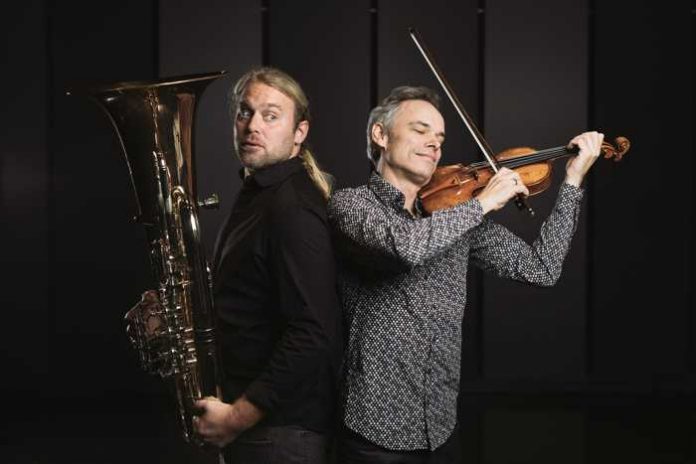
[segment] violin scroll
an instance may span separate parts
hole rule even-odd
[[[608,159],[613,158],[615,162],[619,162],[630,148],[631,144],[629,139],[623,136],[619,136],[614,139],[615,146],[605,140],[602,144],[601,150],[604,156],[604,158]]]

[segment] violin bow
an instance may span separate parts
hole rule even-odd
[[[409,34],[424,59],[445,93],[477,144],[494,172],[495,173],[499,172],[499,167],[495,159],[495,156],[491,148],[476,126],[473,120],[466,111],[442,72],[433,59],[431,54],[423,42],[422,38],[417,30],[413,27],[409,27]],[[516,206],[521,210],[526,210],[532,217],[535,214],[533,209],[528,205],[526,200],[522,194],[517,194],[515,201]]]

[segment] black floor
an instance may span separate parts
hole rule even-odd
[[[692,396],[657,397],[649,395],[625,396],[478,396],[465,397],[462,402],[462,438],[465,462],[474,464],[547,463],[561,464],[646,463],[696,463],[696,402]],[[6,409],[0,445],[0,464],[79,463],[145,464],[162,463],[174,464],[215,462],[214,457],[202,455],[198,449],[184,443],[179,434],[174,403],[167,397],[61,400],[18,396],[5,398]]]

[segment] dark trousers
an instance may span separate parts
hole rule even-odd
[[[337,452],[337,463],[343,464],[459,464],[462,458],[461,445],[459,438],[459,427],[455,428],[452,434],[444,444],[435,450],[398,451],[386,449],[371,442],[360,435],[344,427],[338,441]]]
[[[243,433],[231,444],[226,447],[224,451],[225,464],[326,464],[328,460],[329,438],[325,435],[295,426],[280,426],[276,427],[255,427]]]

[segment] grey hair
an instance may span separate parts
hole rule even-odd
[[[422,86],[400,86],[393,89],[387,97],[377,106],[370,113],[367,125],[367,156],[375,168],[379,160],[381,152],[381,147],[374,142],[372,138],[372,129],[375,124],[381,124],[388,134],[390,132],[395,115],[399,107],[404,101],[413,100],[422,100],[430,103],[439,110],[440,106],[440,98],[438,94],[430,88]]]

